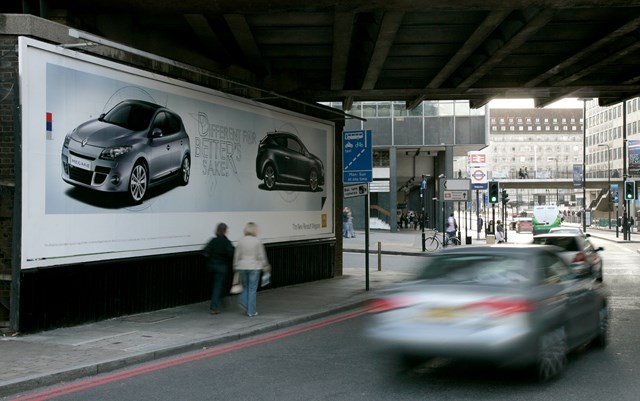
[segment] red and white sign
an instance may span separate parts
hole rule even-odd
[[[476,151],[471,151],[469,152],[468,153],[468,166],[479,167],[486,167],[487,161],[487,155],[483,153]]]

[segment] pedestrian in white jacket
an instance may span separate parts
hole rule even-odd
[[[271,268],[267,258],[265,247],[257,236],[257,225],[252,222],[248,222],[244,229],[244,235],[238,242],[235,249],[233,265],[234,271],[239,273],[242,286],[242,291],[239,296],[239,305],[245,309],[248,316],[252,317],[258,315],[256,308],[257,289],[259,285],[261,272],[269,273]]]

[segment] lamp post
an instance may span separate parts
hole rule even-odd
[[[596,146],[601,147],[606,147],[607,151],[608,174],[608,179],[607,198],[608,218],[609,222],[608,224],[608,228],[611,229],[611,181],[610,150],[610,146],[607,144],[599,144]]]
[[[554,175],[554,177],[556,181],[556,205],[559,205],[559,184],[557,181],[557,180],[559,177],[558,162],[558,158],[552,158],[549,160],[553,160],[555,161],[556,169]]]
[[[590,98],[579,98],[578,100],[583,101],[583,149],[582,172],[582,183],[583,201],[582,220],[582,224],[583,232],[586,232],[586,207],[587,209],[586,200],[586,130],[587,126],[586,109],[586,102],[592,99]]]

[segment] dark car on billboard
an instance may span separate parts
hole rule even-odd
[[[311,191],[316,191],[320,185],[324,185],[324,167],[322,161],[316,156],[309,152],[300,139],[294,134],[287,132],[269,132],[259,143],[256,161],[256,176],[263,181],[266,189],[271,190],[275,188],[277,184],[307,185]]]
[[[187,185],[190,177],[190,142],[181,118],[174,112],[157,104],[138,100],[125,100],[97,118],[86,122],[73,129],[65,138],[62,150],[62,177],[64,181],[77,187],[86,188],[102,192],[125,193],[135,202],[142,202],[149,188],[174,179],[181,185]]]

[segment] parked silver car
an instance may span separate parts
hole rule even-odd
[[[175,112],[156,104],[138,100],[125,100],[98,118],[84,123],[75,128],[66,136],[62,149],[62,177],[64,181],[75,186],[103,192],[126,192],[133,202],[141,202],[150,187],[175,179],[182,185],[187,185],[190,177],[190,141],[181,119]]]
[[[404,367],[414,365],[434,357],[443,357],[458,360],[481,361],[504,367],[531,368],[540,381],[546,381],[560,374],[565,369],[567,352],[589,342],[603,348],[606,344],[609,317],[608,296],[605,286],[585,276],[577,276],[557,254],[555,247],[531,245],[501,245],[497,246],[458,247],[444,251],[429,259],[415,280],[383,293],[369,303],[371,320],[365,334],[385,351],[395,353]]]
[[[533,244],[553,245],[559,248],[558,253],[573,270],[578,272],[583,271],[591,273],[596,280],[603,281],[603,260],[599,252],[604,251],[603,247],[594,247],[588,236],[580,231],[579,233],[569,232],[566,233],[559,230],[545,234],[537,235],[533,237]]]

